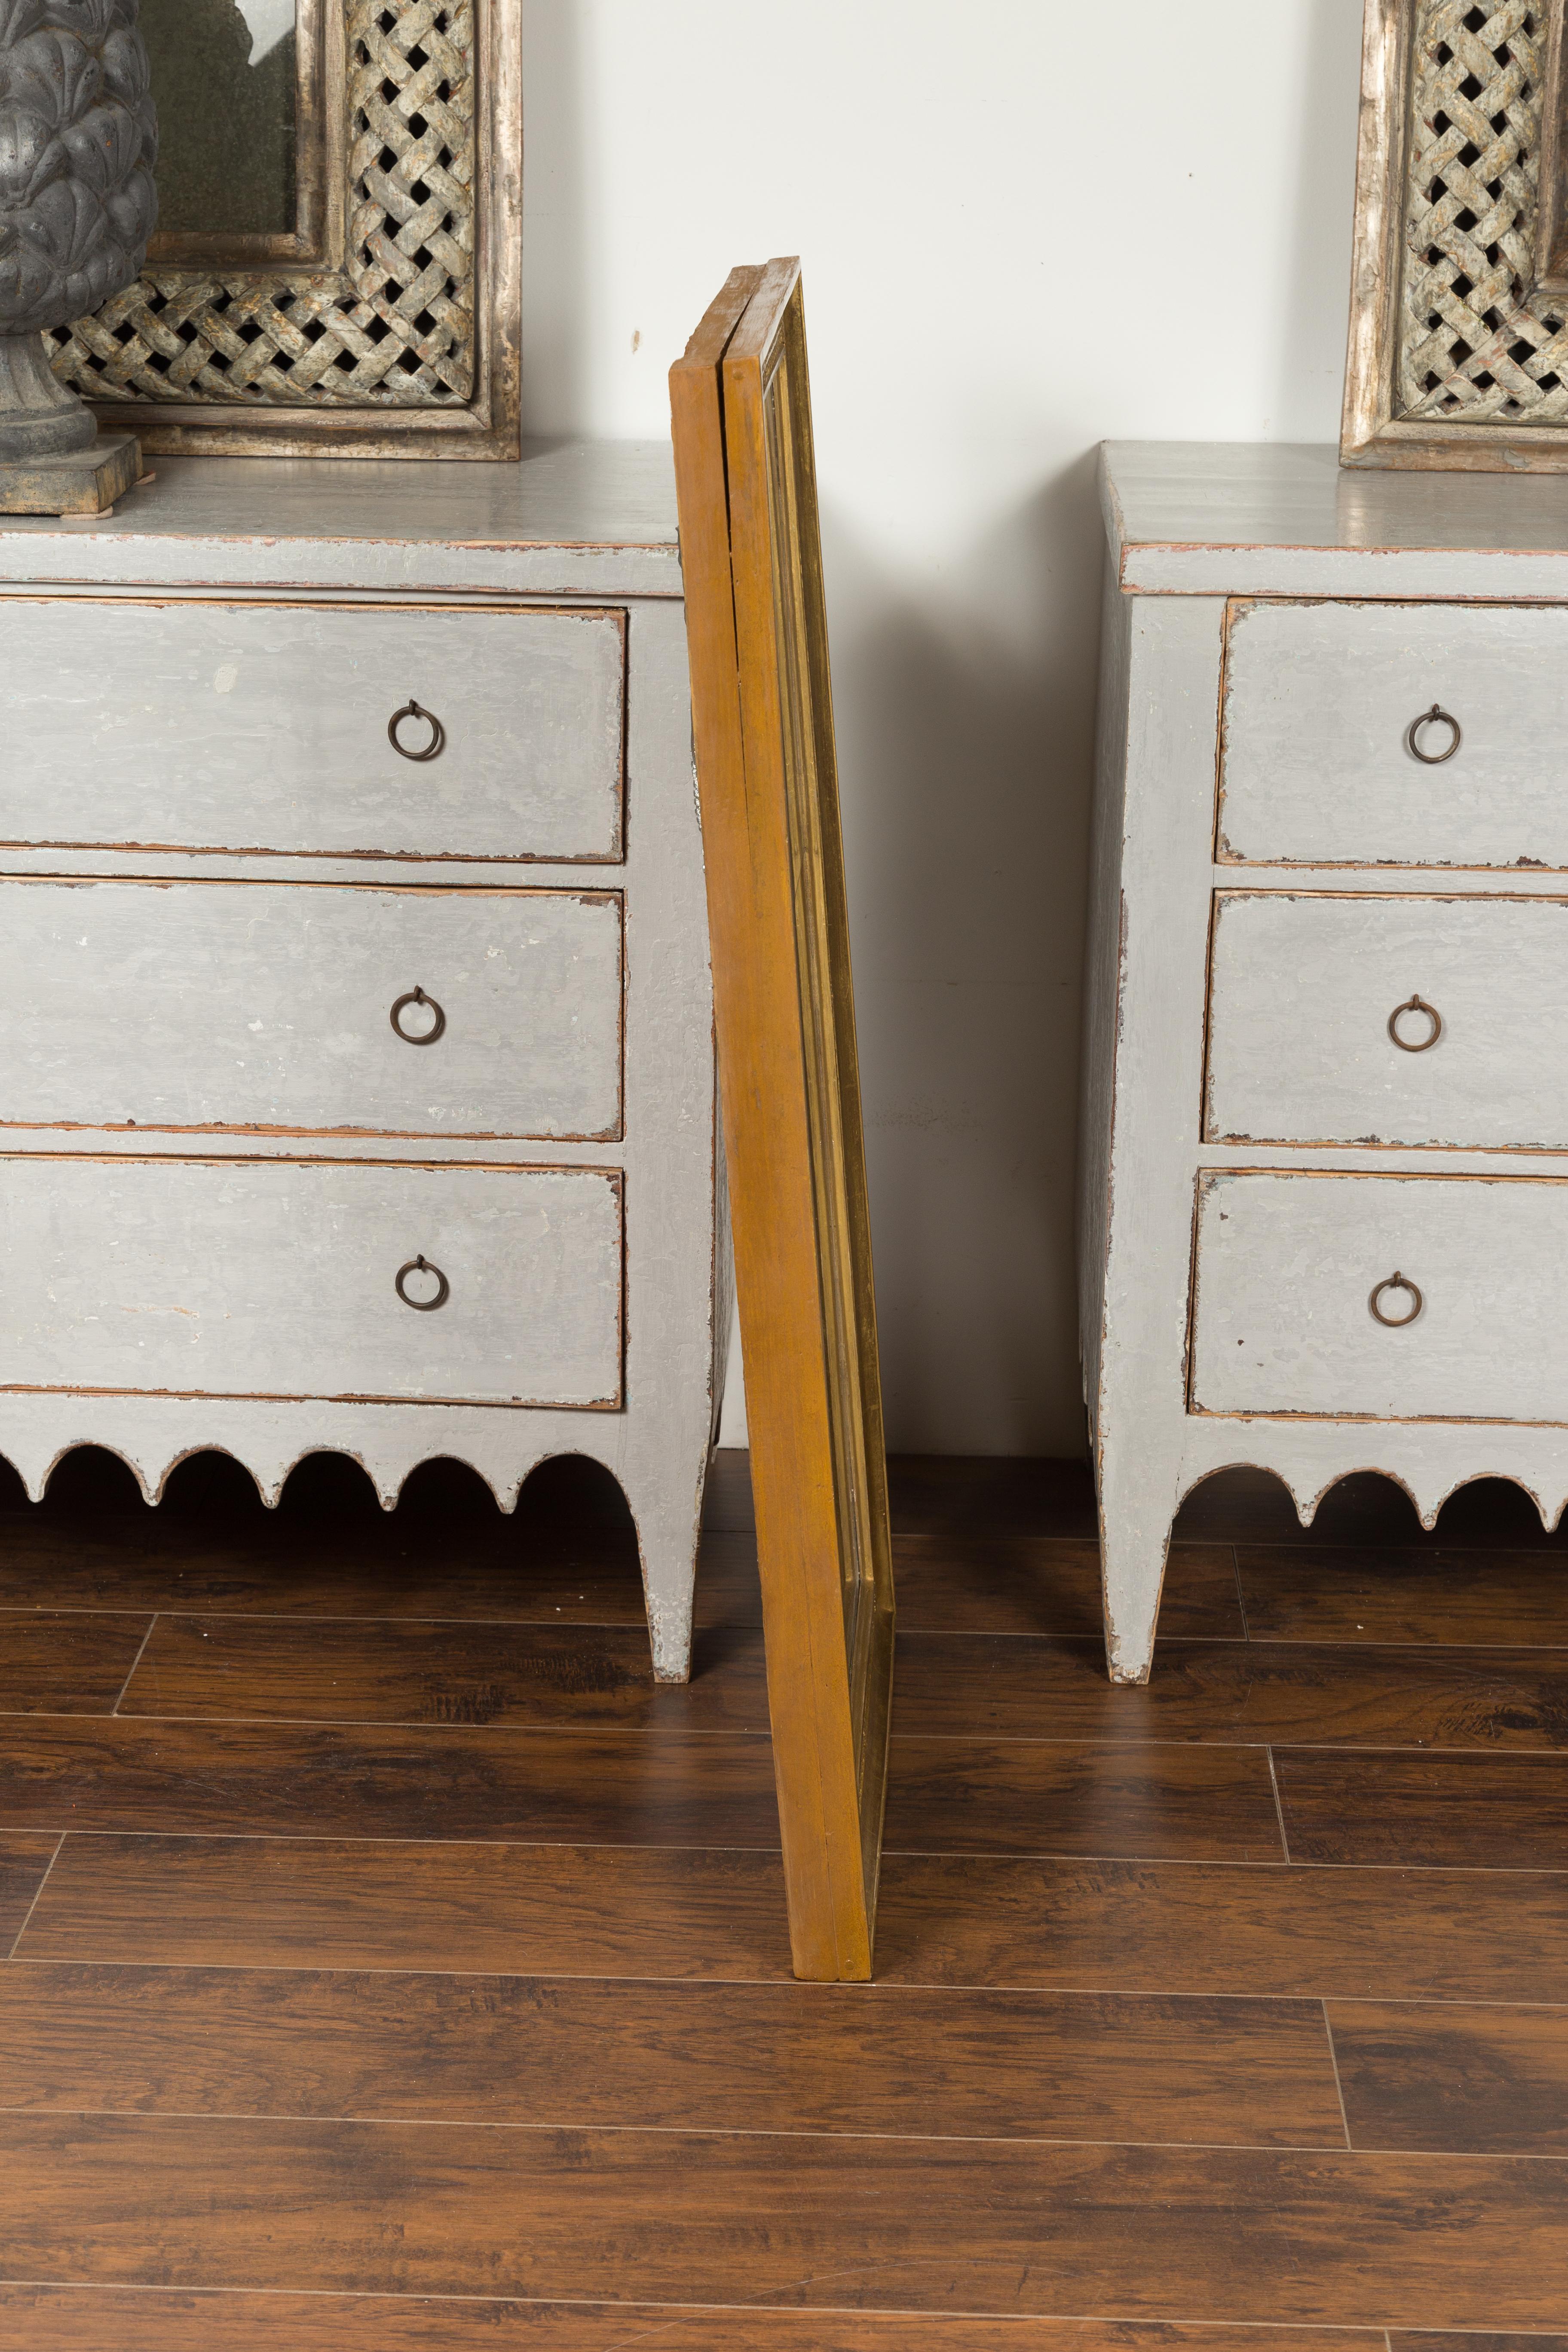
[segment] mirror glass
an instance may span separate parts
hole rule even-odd
[[[297,149],[298,131],[297,0],[142,0],[139,21],[147,46],[160,123],[160,157],[156,175],[160,202],[159,239],[193,236],[289,236],[297,229]]]

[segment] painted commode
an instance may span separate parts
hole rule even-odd
[[[637,1526],[656,1673],[688,1672],[695,1551],[727,1327],[717,1175],[711,1003],[671,469],[663,449],[580,446],[526,455],[521,467],[171,460],[111,520],[0,528],[0,1448],[37,1496],[63,1453],[89,1442],[120,1454],[153,1499],[179,1459],[215,1447],[244,1462],[270,1503],[302,1454],[330,1449],[360,1460],[388,1507],[416,1464],[444,1455],[472,1465],[509,1509],[531,1468],[563,1452],[595,1457],[620,1481]]]
[[[1516,1480],[1554,1526],[1568,1490],[1568,480],[1341,471],[1328,448],[1108,444],[1100,472],[1110,556],[1102,658],[1080,1181],[1080,1309],[1085,1388],[1100,1497],[1108,1660],[1116,1680],[1148,1676],[1170,1528],[1181,1498],[1215,1470],[1247,1464],[1277,1472],[1309,1523],[1325,1490],[1350,1472],[1378,1471],[1405,1485],[1427,1527],[1456,1486],[1488,1475]]]

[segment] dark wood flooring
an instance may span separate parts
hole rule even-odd
[[[876,1986],[810,1989],[790,1980],[744,1457],[720,1457],[689,1690],[651,1684],[632,1538],[616,1500],[578,1465],[552,1465],[504,1522],[463,1472],[433,1465],[389,1517],[345,1463],[308,1462],[268,1515],[232,1464],[193,1461],[153,1514],[107,1457],[74,1455],[38,1510],[0,1492],[0,2352],[1568,2352],[1568,1541],[1545,1538],[1512,1489],[1467,1489],[1427,1538],[1394,1488],[1347,1481],[1304,1538],[1271,1481],[1215,1480],[1183,1516],[1152,1685],[1115,1691],[1103,1679],[1089,1484],[1070,1465],[918,1462],[894,1465],[901,1633]]]

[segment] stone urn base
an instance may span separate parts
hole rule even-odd
[[[90,448],[97,436],[96,419],[76,394],[59,383],[52,372],[43,334],[34,332],[18,335],[0,335],[0,463],[62,457]]]
[[[54,376],[41,332],[0,337],[0,515],[109,515],[116,501],[143,478],[140,446],[134,436],[122,434],[100,436],[92,412]]]

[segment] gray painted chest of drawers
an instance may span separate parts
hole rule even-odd
[[[151,1499],[183,1456],[209,1446],[238,1457],[270,1502],[302,1454],[334,1449],[359,1460],[389,1507],[416,1465],[440,1455],[471,1464],[508,1509],[539,1461],[567,1451],[596,1457],[621,1483],[638,1528],[656,1672],[688,1672],[696,1538],[727,1335],[716,1141],[711,1005],[671,472],[664,450],[586,445],[533,452],[518,467],[174,460],[106,521],[8,523],[0,533],[0,1444],[35,1496],[66,1450],[90,1442],[121,1454]]]
[[[1341,473],[1330,449],[1110,444],[1100,475],[1111,558],[1103,640],[1080,1156],[1080,1316],[1087,1404],[1099,1486],[1108,1656],[1117,1680],[1148,1675],[1169,1533],[1181,1497],[1228,1465],[1266,1466],[1286,1482],[1305,1524],[1336,1479],[1366,1469],[1401,1482],[1427,1527],[1456,1486],[1488,1475],[1516,1480],[1553,1526],[1568,1494],[1568,479]]]

